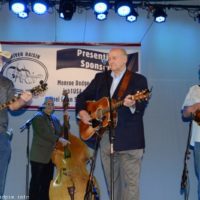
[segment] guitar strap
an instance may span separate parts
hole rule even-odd
[[[121,99],[125,92],[128,86],[130,80],[132,76],[132,75],[131,71],[127,70],[126,70],[125,74],[120,85],[120,88],[119,88],[117,96],[118,96],[118,100],[122,100]]]

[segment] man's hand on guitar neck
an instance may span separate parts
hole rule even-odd
[[[132,95],[127,95],[124,100],[123,105],[127,107],[134,107],[136,102],[132,97]]]
[[[135,113],[135,108],[136,110],[135,105],[136,101],[133,99],[132,95],[127,95],[124,100],[123,103],[124,106],[129,107],[130,110],[132,114]]]
[[[91,125],[91,118],[87,111],[85,110],[81,110],[79,113],[79,117],[81,121],[85,124]]]
[[[16,110],[27,104],[32,98],[32,93],[27,91],[24,91],[17,100],[12,102],[9,106],[9,109],[12,110]]]

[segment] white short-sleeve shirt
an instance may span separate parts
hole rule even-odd
[[[190,106],[196,103],[200,103],[200,87],[199,85],[195,85],[191,87],[190,88],[188,94],[186,96],[185,100],[183,104],[182,109],[186,106]],[[200,126],[197,122],[193,120],[192,123],[192,132],[190,144],[191,144],[193,147],[195,142],[200,142]]]

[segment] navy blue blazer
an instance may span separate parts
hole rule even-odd
[[[117,125],[115,129],[114,151],[118,151],[129,150],[145,148],[144,128],[143,125],[143,116],[147,103],[148,102],[142,101],[140,102],[136,102],[136,110],[133,114],[128,107],[122,106],[118,108],[118,116]],[[95,77],[84,91],[77,96],[76,103],[76,112],[77,114],[82,110],[86,109],[86,104],[84,103],[88,100],[94,100],[96,101],[100,99],[109,95],[110,88],[112,83],[111,71],[106,72],[97,73]],[[122,98],[122,99],[129,94],[133,95],[138,91],[145,89],[148,89],[148,86],[146,78],[143,75],[133,72],[127,88]],[[122,78],[113,96],[113,99],[117,99],[117,94],[123,78]]]

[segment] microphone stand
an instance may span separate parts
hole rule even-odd
[[[112,107],[112,101],[109,88],[108,77],[109,76],[108,72],[107,67],[105,67],[106,83],[107,91],[107,95],[109,103],[109,110],[110,116],[109,131],[110,147],[110,200],[114,200],[114,147],[115,133],[113,128],[114,128],[113,112]]]
[[[190,121],[189,127],[189,131],[187,143],[184,159],[184,168],[182,173],[181,186],[181,194],[184,194],[184,200],[188,200],[189,196],[189,189],[190,189],[188,172],[187,161],[189,158],[190,150],[189,152],[190,145],[191,133],[192,121]]]
[[[26,184],[25,186],[26,196],[30,195],[29,194],[29,164],[30,162],[29,149],[30,144],[29,146],[30,141],[29,143],[30,139],[30,125],[32,124],[32,120],[37,116],[35,114],[31,119],[27,120],[20,128],[20,132],[23,132],[26,128],[27,130],[27,139],[26,154],[27,159],[26,170]]]
[[[101,138],[101,134],[100,131],[101,133],[102,124],[102,120],[101,120],[98,128],[95,132],[96,138],[95,147],[92,159],[91,167],[89,177],[87,184],[86,191],[84,196],[84,200],[93,200],[92,195],[94,195],[94,200],[99,200],[99,199],[98,190],[97,192],[94,186],[94,174],[93,176],[94,172],[95,166],[97,155],[98,150]]]

